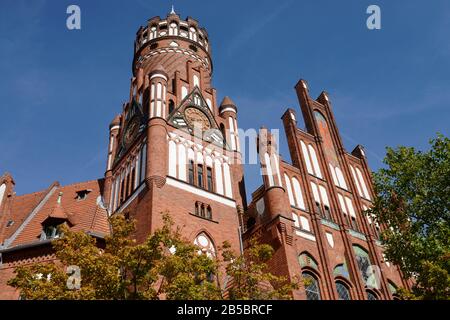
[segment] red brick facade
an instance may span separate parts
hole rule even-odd
[[[384,262],[376,235],[379,229],[361,213],[370,206],[373,195],[369,171],[363,149],[360,145],[350,154],[344,150],[326,93],[322,93],[317,100],[310,99],[306,82],[300,81],[296,87],[307,130],[298,129],[295,111],[289,108],[282,117],[293,164],[289,164],[280,159],[275,142],[267,129],[261,129],[258,141],[264,184],[253,193],[251,203],[247,206],[237,119],[237,107],[228,96],[218,105],[215,89],[211,87],[212,62],[207,32],[192,18],[183,20],[173,12],[164,19],[155,17],[137,31],[129,100],[110,124],[106,171],[103,179],[62,187],[56,182],[45,191],[19,196],[15,195],[13,178],[7,173],[0,179],[0,239],[2,259],[0,267],[0,299],[16,299],[19,294],[6,285],[16,265],[53,259],[49,242],[55,235],[52,225],[66,221],[74,230],[83,230],[101,238],[108,233],[107,215],[126,213],[137,220],[136,238],[141,241],[162,225],[162,212],[169,212],[177,225],[181,226],[185,237],[214,255],[217,247],[227,240],[237,252],[247,245],[250,238],[255,237],[273,245],[276,250],[271,266],[273,272],[293,278],[311,275],[317,280],[318,289],[309,288],[311,297],[318,294],[321,299],[339,299],[336,282],[347,288],[351,299],[367,299],[367,288],[361,277],[356,253],[367,252],[366,262],[381,269],[380,288],[369,291],[379,299],[392,299],[392,287],[408,285],[401,277],[397,267]],[[293,293],[295,299],[306,299],[305,289]]]

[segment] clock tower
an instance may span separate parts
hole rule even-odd
[[[225,239],[239,252],[241,245],[241,214],[246,208],[246,199],[237,123],[237,107],[228,96],[218,105],[216,91],[211,84],[213,66],[207,31],[193,18],[182,19],[173,10],[164,19],[157,17],[149,19],[146,25],[138,29],[135,42],[129,100],[123,106],[122,112],[114,118],[110,126],[108,157],[105,179],[105,200],[110,215],[125,214],[137,220],[136,240],[142,241],[151,233],[162,226],[162,212],[169,212],[177,226],[181,227],[185,238],[203,247],[213,255]]]

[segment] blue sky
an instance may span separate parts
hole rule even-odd
[[[406,145],[426,149],[430,138],[439,131],[449,137],[450,107],[450,43],[448,33],[450,29],[450,3],[446,1],[319,1],[315,0],[245,1],[157,1],[153,0],[115,1],[87,1],[1,0],[0,8],[0,174],[7,170],[15,177],[17,194],[33,192],[45,188],[55,180],[65,184],[102,177],[105,170],[109,123],[128,96],[135,31],[150,18],[157,15],[165,16],[173,3],[181,17],[193,16],[208,30],[213,52],[214,70],[213,84],[218,91],[218,100],[229,94],[239,107],[238,121],[241,128],[282,128],[281,116],[287,107],[300,111],[293,85],[301,78],[308,80],[312,97],[317,97],[322,90],[328,91],[346,149],[350,152],[358,142],[365,146],[371,169],[376,170],[381,166],[386,146]],[[66,27],[66,7],[71,4],[80,5],[82,13],[82,30],[70,32]],[[366,27],[366,9],[371,3],[381,6],[382,30],[369,31]],[[261,184],[258,165],[246,166],[247,196]],[[281,131],[281,151],[283,158],[290,160],[284,135]]]

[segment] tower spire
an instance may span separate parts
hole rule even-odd
[[[176,14],[176,12],[174,10],[174,5],[171,6],[171,10],[170,14]]]

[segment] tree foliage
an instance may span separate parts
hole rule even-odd
[[[415,283],[411,294],[420,299],[450,299],[450,139],[438,134],[437,138],[430,141],[431,149],[425,153],[409,147],[388,148],[384,162],[387,166],[374,174],[374,182],[377,195],[373,209],[368,213],[375,216],[378,222],[387,226],[381,236],[386,249],[385,253],[387,259],[399,265],[406,276],[412,276]]]
[[[163,214],[164,225],[149,236],[145,242],[137,244],[133,237],[135,223],[126,219],[121,214],[110,217],[111,235],[105,238],[105,244],[100,246],[96,239],[83,232],[74,232],[64,225],[60,226],[63,236],[52,243],[56,257],[56,261],[16,267],[15,277],[7,283],[18,289],[23,299],[96,299],[119,300],[131,299],[135,300],[146,299],[185,299],[189,300],[220,299],[263,299],[268,298],[291,299],[290,290],[296,288],[296,284],[268,272],[266,264],[274,252],[270,246],[254,242],[245,257],[237,255],[232,251],[230,245],[226,242],[217,252],[217,257],[211,258],[201,252],[199,247],[182,238],[180,229],[175,227],[169,213]],[[78,266],[80,271],[80,287],[70,286],[78,280],[73,274],[67,272],[69,266]]]

